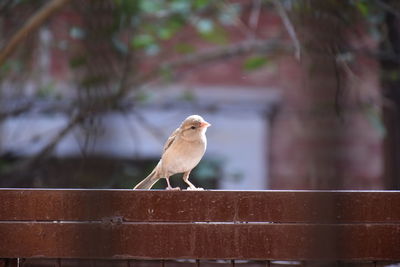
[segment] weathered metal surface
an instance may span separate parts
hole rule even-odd
[[[33,190],[5,189],[0,191],[0,258],[87,259],[190,259],[293,260],[354,260],[359,261],[400,260],[400,192],[390,191],[208,191],[193,192],[112,190]]]
[[[324,267],[331,266],[324,262],[314,262],[300,265],[300,262],[280,262],[258,261],[242,261],[220,260],[217,261],[213,260],[97,260],[57,259],[23,259],[19,267],[86,267],[84,266],[97,267],[163,267],[161,266],[170,267],[226,267],[230,266],[247,267],[298,267],[302,266],[313,267]],[[385,261],[385,265],[379,266],[373,262],[364,262],[360,263],[350,262],[346,262],[346,265],[333,262],[332,266],[339,267],[339,266],[354,267],[382,267],[391,264]],[[0,267],[3,267],[0,261]]]
[[[9,258],[21,257],[26,258],[38,257],[47,258],[65,258],[150,259],[247,259],[302,260],[325,260],[329,259],[342,260],[400,260],[400,226],[395,224],[341,224],[337,225],[327,224],[252,224],[176,223],[126,223],[118,224],[88,223],[59,223],[37,222],[27,223],[0,223],[1,242],[0,247],[0,257]]]
[[[143,221],[162,222],[238,222],[323,223],[349,223],[366,222],[400,223],[400,193],[393,191],[339,191],[333,192],[307,191],[196,191],[198,192],[112,190],[29,190],[7,189],[0,191],[0,220],[28,221],[33,220],[42,221],[65,220],[71,221],[80,220],[103,220],[107,218],[119,217],[122,221],[139,222]]]
[[[97,260],[57,259],[59,260],[51,259],[21,259],[20,267],[86,267],[84,266],[108,267],[162,267],[160,266],[171,267],[225,267],[229,266],[234,267],[234,266],[257,267],[297,267],[301,266],[314,267],[324,267],[333,266],[337,267],[341,266],[350,267],[384,267],[397,264],[397,262],[384,262],[362,261],[361,262],[349,261],[344,262],[338,261],[308,262],[288,261],[284,262],[280,261],[236,261],[232,262],[229,260],[220,260],[216,261],[210,260],[167,260],[163,261],[159,260]],[[6,267],[17,266],[17,264],[8,266]],[[0,267],[3,267],[0,260]]]

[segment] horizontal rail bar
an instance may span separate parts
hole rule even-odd
[[[394,191],[194,191],[162,191],[152,190],[148,191],[130,190],[42,190],[17,189],[0,189],[0,221],[27,221],[31,220],[44,221],[55,221],[60,220],[79,221],[103,220],[107,218],[120,217],[122,221],[139,222],[257,222],[300,223],[400,223],[400,191]]]
[[[322,225],[306,224],[230,224],[154,223],[143,224],[131,223],[124,223],[112,225],[105,225],[98,223],[36,223],[0,223],[1,240],[0,245],[0,258],[75,258],[88,259],[92,258],[123,259],[215,259],[294,260],[400,260],[400,224],[326,224]]]

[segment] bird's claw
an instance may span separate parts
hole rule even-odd
[[[204,190],[204,188],[196,187],[188,187],[187,190],[198,191]]]
[[[179,187],[167,187],[166,190],[176,191],[180,191],[182,189]]]

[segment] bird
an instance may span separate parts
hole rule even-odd
[[[187,117],[175,131],[168,138],[163,148],[163,152],[160,160],[152,172],[132,189],[151,189],[154,184],[161,178],[165,178],[167,183],[166,190],[180,190],[180,187],[172,187],[169,180],[169,177],[178,173],[183,173],[183,181],[189,186],[187,190],[202,190],[202,188],[195,187],[189,180],[189,176],[192,169],[195,168],[202,158],[206,150],[207,145],[206,130],[212,125],[206,121],[199,115],[192,115]]]

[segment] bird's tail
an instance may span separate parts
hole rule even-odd
[[[157,172],[157,166],[150,174],[133,188],[134,190],[137,189],[151,189],[151,187],[161,178],[158,178],[156,174]]]

